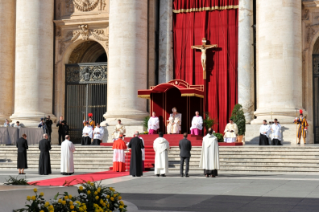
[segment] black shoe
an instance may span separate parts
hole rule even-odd
[[[132,177],[135,177],[135,175],[132,175]]]
[[[183,173],[181,176],[182,177],[184,177]]]
[[[158,177],[161,175],[157,174],[155,175]]]
[[[186,176],[187,177],[189,177],[188,173]]]
[[[166,175],[164,174],[160,175],[163,177],[166,177]]]

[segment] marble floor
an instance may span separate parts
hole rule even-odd
[[[309,211],[319,211],[319,174],[281,173],[271,173],[267,172],[263,173],[226,173],[220,172],[218,177],[214,178],[205,178],[201,172],[191,172],[189,178],[181,178],[178,172],[171,172],[165,177],[157,177],[151,172],[146,172],[143,177],[134,177],[129,176],[110,179],[102,181],[103,185],[111,186],[121,193],[130,211],[149,212],[155,212],[164,211],[168,212],[183,211],[219,211],[223,212],[232,211],[241,211],[245,212],[262,211],[277,211],[286,212]],[[26,196],[32,193],[33,186],[9,186],[1,185],[8,176],[16,176],[14,171],[7,170],[0,170],[0,212],[12,211],[12,208],[19,208],[23,206]],[[76,187],[38,187],[39,191],[43,191],[47,197],[52,198],[57,192],[61,192],[67,190],[72,194],[76,194]],[[34,180],[62,177],[57,173],[47,176],[38,176],[35,171],[28,170],[26,177],[29,181]],[[15,203],[9,200],[15,197]]]

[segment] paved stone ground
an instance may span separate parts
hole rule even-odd
[[[121,192],[123,197],[129,206],[129,211],[150,212],[157,212],[164,211],[168,212],[187,211],[220,211],[224,212],[231,211],[243,211],[247,212],[272,211],[290,212],[305,211],[319,211],[319,175],[310,174],[278,173],[232,173],[220,172],[219,176],[215,178],[206,178],[199,172],[195,173],[191,172],[190,178],[181,178],[177,172],[170,173],[166,178],[153,176],[153,172],[146,172],[143,177],[138,178],[134,178],[130,176],[105,180],[101,183],[105,185],[114,187],[117,191]],[[19,208],[24,203],[26,195],[30,195],[32,187],[6,187],[0,185],[0,212],[7,212],[10,207]],[[48,196],[52,196],[59,191],[69,190],[72,193],[76,194],[76,188],[72,187],[67,188],[55,187],[43,187],[38,190],[42,191]],[[48,176],[38,176],[36,171],[33,172],[28,170],[26,178],[31,181],[34,180],[61,177],[58,172]],[[16,171],[8,171],[0,170],[0,183],[10,175],[16,174]],[[14,204],[9,200],[15,199]]]

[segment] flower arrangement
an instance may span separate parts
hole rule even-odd
[[[36,187],[34,190],[35,196],[28,196],[27,199],[28,203],[26,204],[26,208],[16,210],[16,212],[52,212],[56,211],[61,212],[107,212],[116,211],[125,212],[127,211],[127,207],[122,200],[122,198],[119,193],[114,190],[114,188],[110,187],[102,186],[101,182],[97,183],[88,181],[83,181],[82,185],[78,189],[78,194],[80,195],[74,197],[66,192],[62,194],[57,193],[53,200],[47,201],[44,198],[44,193],[38,194]]]

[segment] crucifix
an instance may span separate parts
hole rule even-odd
[[[203,79],[206,79],[206,50],[209,49],[213,48],[217,48],[218,46],[217,44],[211,45],[206,45],[207,40],[205,39],[207,38],[203,38],[202,41],[202,45],[195,45],[190,47],[193,49],[197,49],[201,50],[202,54],[201,55],[201,62],[203,70]]]

